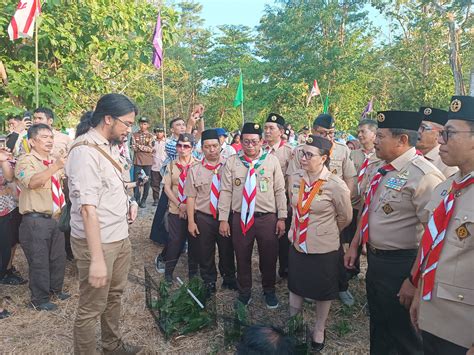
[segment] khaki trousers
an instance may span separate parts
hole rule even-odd
[[[131,244],[129,238],[112,243],[102,244],[103,251],[107,268],[108,284],[102,288],[94,288],[88,283],[90,262],[90,254],[86,239],[80,239],[71,237],[71,245],[78,270],[80,286],[79,285],[80,295],[78,308],[74,326],[74,354],[96,354],[95,328],[97,319],[100,315],[102,347],[107,350],[114,350],[121,343],[121,334],[119,328],[119,323],[121,312],[121,297],[125,288],[131,260]]]

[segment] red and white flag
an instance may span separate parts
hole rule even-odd
[[[35,20],[41,11],[41,7],[40,0],[20,0],[15,13],[8,27],[8,33],[11,41],[24,37],[33,37],[34,26]]]
[[[308,106],[310,102],[312,97],[320,95],[320,90],[318,85],[317,80],[314,80],[313,85],[309,94],[309,95],[307,99],[307,106]]]

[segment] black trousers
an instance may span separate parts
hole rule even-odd
[[[145,173],[149,178],[147,182],[143,185],[143,194],[141,198],[140,197],[140,187],[138,186],[137,185],[134,189],[134,196],[137,203],[140,203],[140,201],[146,201],[149,192],[151,180],[151,166],[148,166],[134,165],[134,181],[138,181],[138,177],[140,173],[141,170],[143,169]]]
[[[217,280],[217,273],[215,261],[215,246],[217,242],[219,258],[218,265],[219,271],[225,282],[235,282],[235,262],[233,246],[231,237],[224,237],[219,234],[219,221],[214,219],[212,215],[197,212],[195,219],[200,233],[197,238],[199,248],[200,272],[204,283],[215,283]]]
[[[346,269],[344,265],[344,249],[342,245],[344,243],[351,243],[355,233],[357,229],[357,222],[358,210],[353,209],[353,218],[351,224],[344,229],[340,234],[341,246],[339,250],[339,292],[343,292],[348,290],[349,286],[349,280],[358,275],[360,271],[360,251],[358,257],[355,262],[355,269]]]
[[[12,241],[11,213],[0,217],[0,279],[4,277],[7,271],[8,265],[11,257]]]
[[[49,301],[50,292],[62,292],[66,262],[66,254],[63,233],[59,231],[57,221],[51,218],[35,217],[24,215],[20,227],[20,242],[28,262],[29,270],[29,286],[31,293],[31,301],[36,306]]]
[[[183,219],[180,219],[178,215],[169,213],[168,215],[169,231],[169,239],[163,254],[165,259],[165,277],[169,282],[173,277],[173,273],[183,249],[185,242],[188,241],[188,275],[189,279],[197,275],[199,271],[199,247],[198,240],[189,234],[187,226],[187,220]]]
[[[409,276],[412,265],[416,257],[417,250],[400,250],[385,254],[374,254],[369,247],[368,256],[368,267],[366,279],[366,287],[370,316],[370,354],[374,355],[397,354],[423,354],[423,347],[421,338],[417,333],[411,323],[408,310],[400,304],[399,299],[397,295],[404,280]]]
[[[422,331],[423,344],[424,354],[427,355],[465,355],[469,349],[458,345],[441,338],[432,334],[428,332]]]
[[[278,257],[279,267],[278,271],[280,275],[288,272],[288,260],[289,256],[290,244],[288,237],[288,233],[291,227],[292,217],[292,209],[290,205],[288,208],[288,216],[285,221],[285,234],[279,238],[279,246]]]

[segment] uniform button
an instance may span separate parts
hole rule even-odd
[[[462,219],[467,220],[467,216],[463,216],[465,217]]]
[[[464,298],[464,296],[460,294],[459,296],[458,294],[458,299],[462,301]]]

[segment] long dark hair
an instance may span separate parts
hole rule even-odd
[[[126,95],[112,93],[111,94],[107,94],[101,97],[98,101],[94,111],[88,111],[82,115],[80,122],[76,128],[76,138],[88,132],[90,128],[98,126],[103,120],[105,116],[109,115],[113,117],[119,117],[134,112],[136,116],[138,113],[138,109],[136,106]]]

